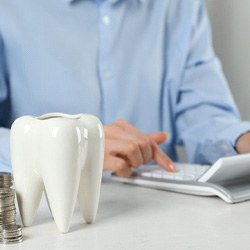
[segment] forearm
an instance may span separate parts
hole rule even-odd
[[[241,135],[236,142],[236,143],[235,147],[237,152],[240,153],[250,153],[250,132],[248,132],[246,133]]]

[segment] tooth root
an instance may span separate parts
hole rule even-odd
[[[30,134],[28,133],[25,135],[19,131],[26,119],[20,118],[13,125],[11,131],[11,157],[13,172],[15,188],[17,196],[18,205],[22,222],[24,226],[30,226],[32,223],[40,202],[43,190],[43,185],[41,177],[38,173],[38,165],[36,165],[34,159],[26,147],[29,142],[30,138]]]
[[[43,189],[43,185],[41,179],[35,175],[30,175],[27,177],[28,175],[24,176],[19,175],[19,177],[15,178],[14,176],[15,182],[15,189],[16,191],[19,210],[22,222],[24,226],[31,226],[33,222],[36,213],[42,196]],[[31,176],[32,180],[29,180]],[[25,175],[25,170],[24,173]]]
[[[87,157],[82,171],[81,176],[78,194],[78,198],[82,215],[86,222],[90,223],[94,222],[97,212],[99,201],[101,181],[103,164],[104,150],[104,135],[103,128],[99,120],[95,117],[89,115],[85,115],[88,117],[82,117],[84,125],[88,131],[88,136]]]
[[[89,223],[94,223],[98,208],[100,192],[101,178],[102,174],[100,173],[102,172],[97,169],[89,171],[91,167],[95,166],[93,165],[94,161],[88,166],[86,166],[86,169],[82,171],[80,184],[79,187],[78,198],[82,215],[86,222]]]
[[[49,139],[50,146],[44,152],[46,156],[46,160],[43,162],[42,175],[43,177],[45,190],[50,209],[56,224],[59,230],[64,233],[68,232],[70,223],[74,209],[76,201],[80,178],[80,168],[77,149],[74,145],[78,142],[76,142],[76,136],[73,136],[67,140],[67,144],[65,146],[65,138],[59,136],[53,143],[53,139]],[[73,133],[69,131],[64,132],[65,133]],[[53,147],[53,152],[49,151]],[[64,143],[64,147],[60,146]]]

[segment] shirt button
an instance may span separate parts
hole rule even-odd
[[[112,75],[111,71],[105,71],[103,75],[104,75],[105,79],[106,77],[107,79],[112,77]]]
[[[105,14],[102,18],[102,20],[103,24],[108,25],[110,24],[110,17],[106,15]]]

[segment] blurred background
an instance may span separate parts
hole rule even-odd
[[[208,10],[212,27],[214,46],[217,54],[222,62],[224,72],[227,78],[234,97],[240,111],[243,120],[250,120],[250,0],[206,0]]]

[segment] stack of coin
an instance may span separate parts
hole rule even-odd
[[[13,189],[1,188],[0,191],[0,225],[8,224],[12,224],[15,223],[16,217],[15,198],[15,192]]]
[[[4,244],[19,243],[23,241],[22,234],[22,230],[21,226],[13,224],[8,224],[10,225],[1,225],[0,228],[0,242]]]
[[[4,172],[0,172],[0,189],[6,188],[7,189],[11,187],[12,185],[12,177],[10,173]]]
[[[17,225],[16,224],[16,217],[15,196],[15,190],[11,188],[12,184],[12,177],[10,173],[2,172],[0,172],[0,243],[8,244],[11,243],[17,243],[22,241],[22,233],[21,226]]]

